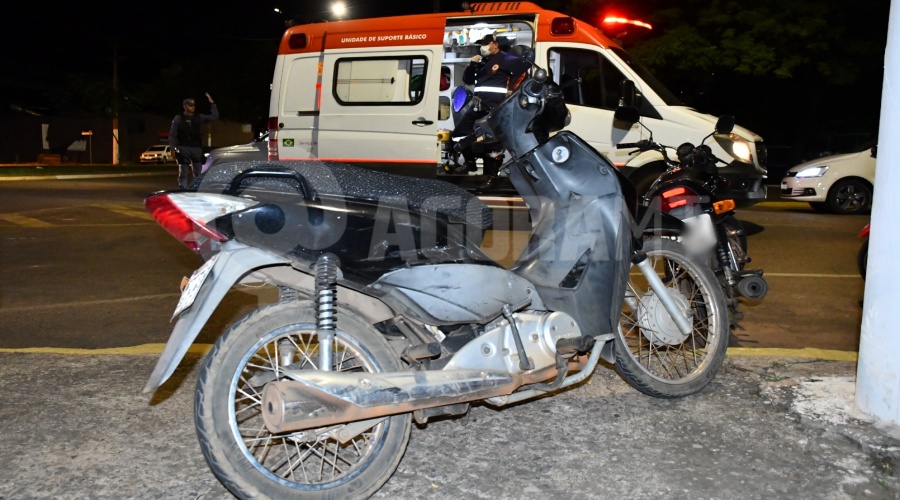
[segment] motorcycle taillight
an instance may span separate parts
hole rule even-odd
[[[668,212],[676,208],[695,203],[698,197],[697,193],[687,187],[681,186],[677,186],[662,192],[660,196],[661,200],[661,208],[663,212]]]
[[[256,205],[256,201],[230,196],[202,193],[165,193],[153,194],[145,199],[145,206],[157,222],[176,239],[193,251],[198,252],[205,241],[210,240],[221,242],[228,241],[227,237],[208,224],[215,219],[224,215]]]

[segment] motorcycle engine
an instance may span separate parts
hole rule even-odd
[[[556,344],[559,339],[581,337],[582,333],[576,321],[569,315],[562,312],[523,311],[512,314],[526,354],[531,360],[536,371],[556,364]],[[456,352],[444,369],[475,369],[518,373],[522,371],[519,365],[519,356],[514,337],[514,332],[507,319],[500,319],[487,325],[484,333],[472,340]]]

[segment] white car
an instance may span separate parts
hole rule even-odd
[[[151,146],[144,152],[140,155],[140,163],[169,163],[176,161],[169,145],[164,145],[160,144]]]
[[[877,146],[858,152],[823,157],[797,165],[788,170],[781,183],[781,197],[785,200],[808,202],[814,210],[842,214],[867,214],[871,208],[875,175]]]

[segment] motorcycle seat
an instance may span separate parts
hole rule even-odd
[[[295,173],[308,185],[310,197],[342,197],[346,199],[405,204],[411,212],[427,215],[433,213],[442,215],[453,221],[467,224],[482,231],[489,229],[492,224],[492,213],[489,207],[474,195],[455,185],[441,180],[412,177],[362,168],[339,162],[298,160],[294,161],[250,161],[219,163],[213,166],[198,179],[194,185],[199,191],[225,193],[234,189],[233,182],[238,176],[242,176],[238,192],[251,188],[257,193],[267,191],[282,194],[298,194],[297,181],[283,176],[252,175],[253,170]]]

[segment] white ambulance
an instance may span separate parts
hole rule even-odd
[[[363,19],[293,26],[286,30],[280,44],[273,79],[268,123],[270,160],[329,160],[418,177],[439,177],[473,189],[485,179],[479,175],[446,175],[444,167],[449,131],[453,129],[452,92],[462,84],[463,70],[480,47],[475,43],[487,33],[495,33],[502,49],[531,48],[535,64],[548,70],[552,78],[562,86],[573,119],[567,129],[579,135],[623,170],[642,193],[665,168],[661,157],[644,154],[636,158],[615,145],[647,138],[651,130],[655,142],[675,146],[687,142],[698,143],[713,131],[716,118],[685,106],[620,47],[593,26],[572,17],[525,2],[473,3],[468,11]],[[710,143],[717,157],[731,161],[720,172],[732,181],[732,193],[740,207],[765,199],[766,150],[761,137],[737,125],[729,138]],[[613,120],[622,80],[634,81],[642,124],[626,124]]]

